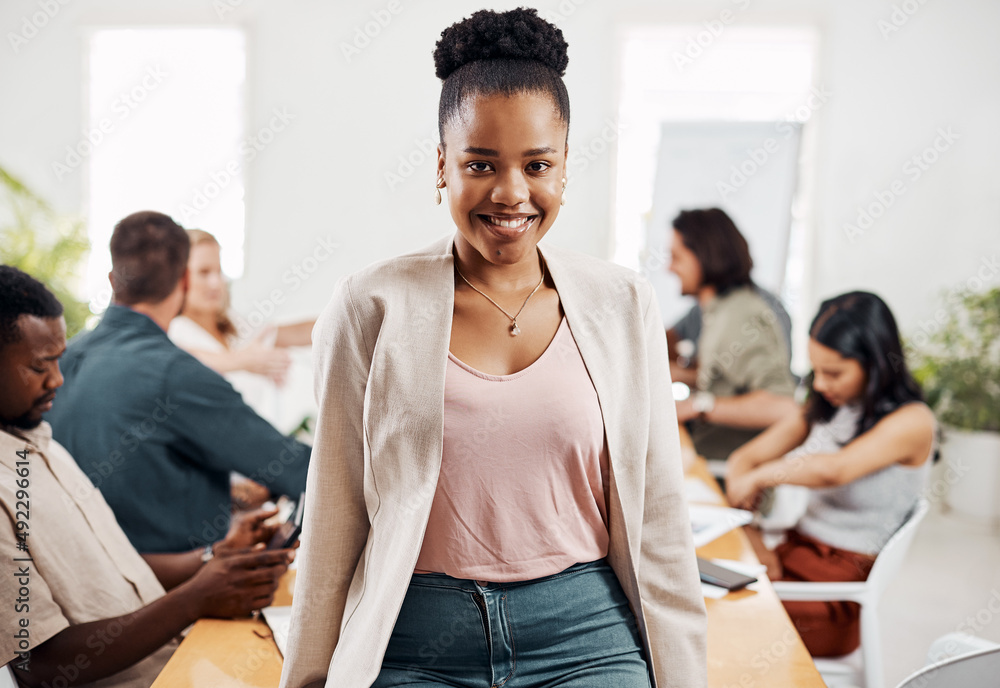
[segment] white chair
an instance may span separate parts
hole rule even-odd
[[[18,688],[18,684],[14,675],[12,668],[8,665],[2,665],[0,668],[0,688]]]
[[[1000,647],[998,644],[969,634],[958,632],[953,632],[944,635],[934,641],[928,652],[926,664],[928,666],[963,655],[984,650],[991,650]]]
[[[971,636],[958,633],[952,633],[938,639],[931,647],[928,655],[932,663],[911,675],[900,683],[896,688],[979,688],[996,685],[1000,676],[1000,645]]]
[[[849,677],[867,688],[883,688],[883,670],[880,629],[878,618],[878,603],[883,593],[899,571],[919,524],[929,510],[929,503],[924,499],[920,499],[905,522],[889,539],[879,553],[866,581],[860,582],[797,582],[775,581],[772,585],[782,601],[851,601],[861,604],[861,646],[859,651],[838,658],[817,658],[814,663],[829,685]],[[858,652],[861,660],[860,673],[856,665]]]

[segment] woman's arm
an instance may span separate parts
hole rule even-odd
[[[797,408],[769,427],[759,435],[737,449],[727,458],[727,480],[741,475],[766,462],[778,459],[804,442],[808,434],[808,429],[803,410]]]
[[[767,487],[788,484],[817,488],[844,485],[895,463],[910,466],[919,466],[927,459],[934,441],[934,416],[924,404],[909,404],[887,415],[873,427],[835,453],[792,456],[759,465],[728,486],[727,494],[732,504],[746,508],[751,507],[760,491]]]
[[[316,319],[312,319],[292,324],[277,326],[277,335],[274,343],[274,347],[310,346],[312,342],[311,335],[316,322]]]
[[[714,408],[705,415],[704,419],[710,423],[732,427],[753,429],[768,427],[795,413],[799,407],[792,397],[777,394],[761,388],[741,395],[726,397],[717,397]]]
[[[185,347],[181,347],[206,366],[221,374],[242,370],[268,377],[279,384],[283,381],[291,361],[288,352],[272,348],[254,340],[245,347],[236,350],[214,351]]]

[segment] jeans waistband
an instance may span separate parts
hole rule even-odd
[[[470,590],[508,588],[536,584],[557,579],[578,573],[590,571],[610,570],[611,568],[605,558],[589,562],[577,563],[559,572],[542,577],[522,581],[502,582],[489,582],[484,586],[479,581],[455,578],[446,574],[438,573],[428,573],[412,574],[411,583],[430,587],[444,587],[453,588],[457,587]]]

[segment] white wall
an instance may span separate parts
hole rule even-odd
[[[917,11],[897,31],[883,38],[877,22],[891,19],[892,3],[863,0],[740,0],[733,2],[547,0],[536,5],[545,12],[558,13],[571,50],[567,82],[573,104],[570,149],[592,142],[616,111],[616,26],[627,21],[704,22],[729,7],[740,24],[817,25],[823,40],[817,84],[832,93],[809,124],[812,145],[805,191],[812,239],[802,313],[811,315],[820,299],[848,289],[867,288],[884,295],[909,333],[934,315],[937,292],[975,277],[985,258],[1000,257],[1000,183],[994,164],[1000,145],[1000,42],[995,40],[1000,4],[989,0],[939,2],[897,1]],[[430,54],[442,28],[472,11],[474,5],[458,0],[398,0],[401,10],[370,44],[348,63],[340,49],[388,0],[357,2],[227,0],[237,5],[222,20],[247,27],[249,38],[249,131],[264,126],[273,107],[286,108],[296,119],[248,166],[246,270],[234,296],[244,312],[275,288],[287,299],[277,316],[287,319],[319,311],[338,276],[370,262],[421,246],[452,228],[447,210],[432,204],[433,164],[431,156],[391,191],[384,176],[397,170],[399,156],[419,155],[418,141],[434,136],[439,85]],[[83,28],[114,24],[219,24],[215,7],[228,1],[176,0],[154,4],[112,0],[73,1],[64,6],[16,53],[8,40],[47,0],[6,0],[0,4],[0,94],[0,162],[65,212],[82,212],[85,178],[77,173],[58,181],[50,165],[81,137]],[[596,255],[610,256],[613,158],[608,153],[575,172],[568,203],[550,239]],[[904,192],[866,234],[852,243],[842,227],[897,178]],[[960,136],[915,182],[903,172],[905,162],[934,142],[938,128],[950,129]],[[281,275],[311,255],[321,237],[339,243],[339,250],[297,289]],[[499,10],[521,2],[488,3]],[[987,277],[996,285],[1000,277],[994,269]]]

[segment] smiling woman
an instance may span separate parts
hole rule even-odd
[[[569,60],[562,32],[527,9],[502,12],[482,11],[444,31],[435,51],[436,73],[443,81],[440,105],[436,200],[445,192],[456,232],[425,250],[371,266],[342,280],[317,326],[315,347],[320,414],[307,487],[304,546],[281,685],[287,688],[326,685],[546,685],[636,688],[706,685],[705,615],[686,510],[676,421],[660,311],[649,283],[631,270],[540,243],[557,219],[565,188],[569,100],[562,77]]]

